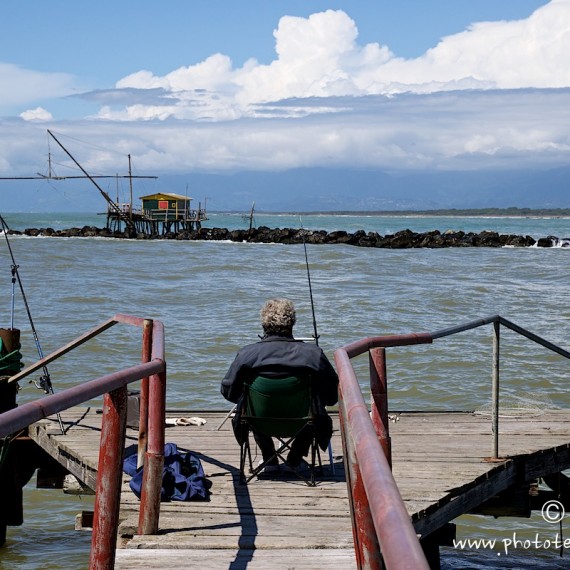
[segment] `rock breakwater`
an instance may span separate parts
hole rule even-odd
[[[304,242],[314,244],[343,244],[356,246],[395,249],[418,248],[481,247],[528,247],[535,246],[539,247],[570,246],[570,241],[561,240],[555,236],[548,236],[537,240],[530,236],[502,234],[492,231],[483,231],[479,233],[456,231],[441,232],[437,230],[419,233],[406,229],[393,234],[381,235],[375,232],[366,232],[361,230],[351,233],[344,231],[332,231],[285,228],[271,228],[263,226],[249,230],[231,230],[223,228],[203,228],[193,231],[185,231],[155,235],[140,233],[135,236],[130,236],[126,233],[92,226],[85,226],[81,228],[73,228],[62,230],[47,228],[38,229],[32,228],[21,231],[10,230],[9,234],[16,235],[55,237],[84,237],[131,238],[144,240],[159,239],[207,241],[223,241],[267,243],[300,244]]]

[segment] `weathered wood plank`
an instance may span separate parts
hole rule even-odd
[[[316,552],[311,549],[297,549],[253,550],[237,549],[204,550],[196,549],[172,549],[140,550],[124,549],[117,552],[116,566],[117,570],[139,570],[143,568],[150,570],[162,570],[166,568],[199,568],[203,570],[218,570],[222,568],[239,567],[255,570],[291,569],[318,570],[329,567],[341,570],[347,570],[357,568],[353,548],[323,550]]]
[[[275,549],[305,549],[318,557],[321,552],[336,549],[346,549],[352,547],[352,536],[347,534],[341,541],[331,542],[328,537],[317,532],[313,535],[313,529],[307,529],[306,535],[293,536],[294,542],[287,536],[278,536],[248,533],[242,534],[228,534],[218,533],[207,536],[178,532],[174,534],[146,536],[141,540],[140,536],[133,537],[126,548],[131,549],[162,549],[199,548],[212,550],[225,549],[257,549],[261,551],[267,551]]]

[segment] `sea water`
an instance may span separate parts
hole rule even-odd
[[[34,238],[13,236],[9,238],[42,351],[47,354],[119,312],[164,321],[168,367],[167,407],[186,410],[229,410],[230,405],[220,397],[219,383],[239,347],[259,338],[259,309],[267,297],[286,296],[296,302],[298,317],[295,334],[310,338],[313,325],[303,245],[298,245],[89,238]],[[331,359],[335,348],[368,336],[438,330],[497,313],[567,350],[570,325],[568,304],[570,248],[482,248],[391,250],[338,245],[309,245],[307,249],[320,345]],[[388,349],[389,408],[411,410],[481,410],[490,404],[493,330],[487,327],[438,340],[431,346]],[[90,533],[73,530],[75,513],[91,508],[92,500],[34,488],[34,480],[25,489],[25,525],[8,528],[8,543],[0,552],[0,568],[42,569],[87,568]],[[503,552],[504,541],[516,536],[528,540],[570,530],[547,524],[537,512],[529,520],[467,516],[458,518],[458,538],[497,540],[497,547],[447,548],[443,550],[442,568],[566,568],[569,560],[554,549],[531,545]],[[434,230],[493,231],[539,237],[569,235],[567,219],[525,218],[445,218],[282,215],[255,214],[255,225],[353,231],[360,229],[386,234],[408,228],[418,232]],[[568,361],[507,330],[501,335],[501,395],[529,405],[530,413],[548,413],[549,409],[569,407]],[[49,367],[56,392],[132,364],[140,360],[140,334],[128,327],[118,325]],[[23,359],[28,364],[38,358],[20,290],[11,288],[11,259],[5,243],[0,243],[0,324],[21,329]],[[11,229],[102,225],[104,219],[91,214],[3,214]],[[240,215],[212,214],[205,226],[236,228],[250,224]],[[41,392],[25,379],[18,397],[20,403],[41,397]],[[356,361],[356,369],[367,396],[367,361]]]
[[[347,213],[343,215],[290,213],[279,214],[259,212],[254,212],[253,217],[248,213],[231,213],[215,212],[208,214],[208,220],[202,223],[204,227],[214,227],[232,229],[247,229],[252,220],[254,227],[265,226],[272,228],[303,228],[315,230],[354,232],[358,230],[376,232],[382,235],[392,234],[398,231],[409,229],[415,232],[440,231],[462,231],[467,232],[496,231],[503,234],[530,235],[536,239],[552,235],[562,238],[570,237],[570,219],[565,217],[517,216],[506,217],[494,216],[444,216],[436,215],[428,216],[395,214],[391,215],[368,215]],[[107,218],[103,214],[87,213],[24,213],[3,214],[11,229],[22,230],[28,228],[52,228],[56,230],[88,226],[104,227]]]

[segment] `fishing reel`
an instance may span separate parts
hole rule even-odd
[[[35,387],[41,390],[46,394],[52,393],[51,380],[48,374],[40,376],[37,380],[30,380],[30,383],[34,383]]]

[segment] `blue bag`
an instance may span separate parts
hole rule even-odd
[[[161,502],[179,501],[209,500],[212,483],[206,477],[199,459],[188,452],[179,452],[175,443],[166,443],[164,451],[164,463],[161,496]],[[143,467],[137,469],[137,454],[135,453],[125,458],[123,465],[123,471],[132,477],[129,486],[136,496],[140,499],[143,477]]]

